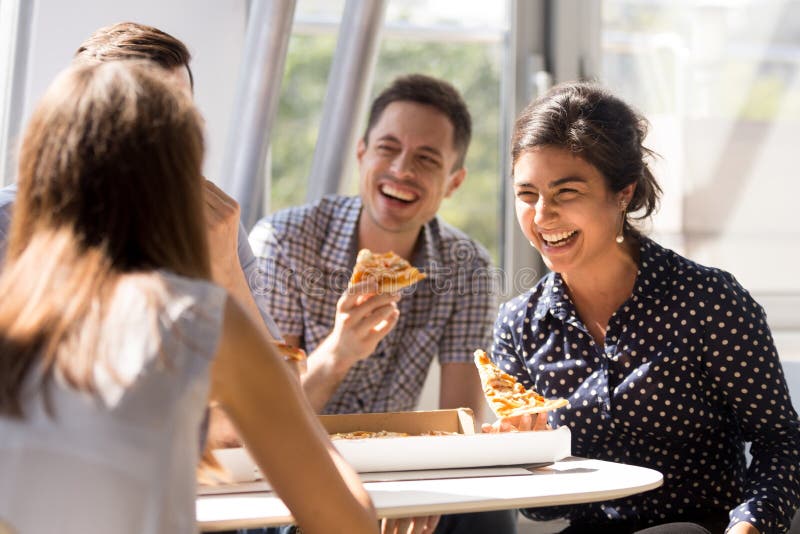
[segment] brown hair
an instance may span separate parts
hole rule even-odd
[[[471,139],[472,127],[471,117],[465,102],[457,90],[447,82],[421,74],[413,74],[396,78],[391,85],[384,89],[372,103],[369,113],[367,125],[363,138],[364,143],[368,145],[368,137],[371,130],[380,119],[383,112],[389,104],[399,101],[408,101],[426,105],[433,107],[445,115],[453,125],[453,145],[459,155],[453,170],[463,167],[468,147]]]
[[[558,85],[532,102],[525,108],[516,121],[512,139],[512,168],[522,154],[538,146],[553,146],[563,148],[581,158],[599,170],[611,190],[616,193],[634,182],[636,187],[626,212],[625,229],[634,234],[638,233],[627,221],[628,213],[641,212],[636,218],[644,219],[650,216],[658,206],[661,189],[647,164],[647,160],[655,156],[654,152],[642,145],[648,129],[648,121],[627,104],[599,86],[591,83],[576,82]]]
[[[95,31],[76,51],[74,61],[78,63],[96,63],[114,60],[141,59],[152,61],[164,68],[169,70],[184,66],[188,71],[192,88],[193,86],[193,75],[189,66],[191,55],[184,43],[170,35],[154,27],[131,22],[123,22],[101,28]]]
[[[51,85],[34,112],[23,137],[19,165],[18,191],[5,267],[0,282],[3,304],[0,308],[0,414],[22,416],[20,393],[23,381],[39,361],[45,386],[56,369],[73,388],[94,392],[93,373],[102,332],[103,317],[118,281],[126,274],[164,269],[189,277],[209,278],[210,265],[204,228],[201,167],[203,151],[202,121],[189,96],[164,80],[162,69],[146,62],[112,62],[71,67]]]

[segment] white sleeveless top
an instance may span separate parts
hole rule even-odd
[[[224,290],[209,283],[162,272],[143,285],[161,280],[168,295],[158,317],[146,311],[153,301],[142,289],[142,279],[129,278],[120,283],[103,331],[109,333],[101,344],[111,365],[97,364],[95,374],[99,395],[82,394],[65,386],[59,376],[50,383],[53,417],[46,413],[39,390],[24,402],[25,420],[13,420],[0,416],[0,525],[9,524],[18,534],[111,534],[175,534],[195,532],[195,470],[198,460],[199,429],[207,400],[210,364],[218,344],[226,295]],[[161,343],[154,342],[153,329],[160,331]]]

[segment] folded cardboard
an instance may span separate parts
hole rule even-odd
[[[571,455],[570,432],[566,427],[545,431],[490,434],[476,434],[474,418],[470,409],[447,410],[320,416],[320,421],[330,434],[360,431],[386,431],[407,433],[411,436],[358,439],[340,439],[333,442],[340,453],[358,472],[379,472],[520,465],[557,461]],[[258,480],[262,477],[249,455],[242,449],[215,450],[216,458],[231,474],[234,481],[240,482]],[[454,435],[430,436],[413,435],[436,430],[457,433]]]

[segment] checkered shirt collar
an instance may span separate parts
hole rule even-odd
[[[339,212],[335,214],[335,220],[339,226],[336,232],[330,238],[323,241],[320,251],[320,257],[323,264],[332,272],[339,268],[352,268],[355,264],[358,251],[358,222],[363,210],[363,204],[360,196],[348,197]],[[438,219],[434,218],[423,226],[411,263],[422,270],[435,276],[437,269],[432,267],[443,264],[440,252],[434,245],[439,226]],[[344,257],[348,258],[348,264],[344,266],[340,263]]]

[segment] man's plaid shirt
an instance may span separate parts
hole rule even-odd
[[[491,338],[491,328],[497,310],[492,293],[491,259],[484,249],[464,234],[435,218],[424,226],[412,263],[429,277],[405,291],[398,305],[400,313],[397,325],[379,344],[374,353],[351,368],[325,407],[322,413],[347,413],[413,410],[417,402],[432,359],[437,356],[440,363],[471,362],[474,349],[488,348]],[[255,290],[264,294],[263,301],[284,334],[300,337],[304,349],[310,354],[329,334],[334,326],[337,301],[346,288],[357,257],[357,224],[362,205],[359,197],[329,196],[314,204],[284,210],[261,220],[250,233],[250,242],[257,259],[257,279],[249,281]]]

